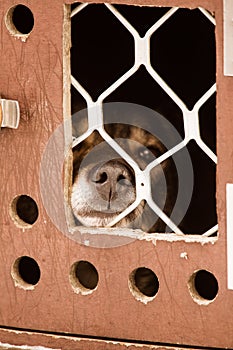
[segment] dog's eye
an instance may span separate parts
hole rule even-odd
[[[162,155],[164,151],[163,151],[158,147],[153,146],[149,146],[148,149],[153,155],[155,159],[156,158],[157,158]]]
[[[144,147],[140,147],[138,150],[138,154],[139,158],[147,162],[147,163],[152,161],[156,158],[155,157],[152,151],[148,148]]]

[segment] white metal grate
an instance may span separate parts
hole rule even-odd
[[[128,31],[134,39],[134,49],[135,57],[133,66],[102,93],[98,97],[95,102],[90,95],[83,87],[75,77],[71,75],[71,81],[72,85],[81,95],[86,100],[88,111],[88,130],[82,135],[74,139],[73,148],[84,140],[96,129],[104,140],[124,159],[129,162],[135,173],[136,179],[136,201],[116,217],[109,225],[110,228],[131,212],[138,206],[141,200],[145,200],[150,207],[170,228],[175,234],[182,235],[183,233],[177,226],[157,205],[151,196],[150,181],[151,172],[154,167],[178,152],[185,147],[191,140],[195,140],[197,144],[205,154],[209,157],[212,162],[217,163],[217,157],[202,139],[200,134],[199,117],[199,110],[216,91],[216,83],[207,91],[203,95],[195,104],[191,111],[186,105],[171,88],[161,77],[152,66],[150,58],[151,36],[172,16],[180,9],[175,6],[169,10],[157,21],[152,25],[142,38],[138,32],[120,12],[112,4],[105,4],[106,7]],[[135,74],[142,65],[143,65],[149,74],[161,88],[174,102],[179,107],[183,114],[184,136],[183,140],[158,158],[150,163],[144,170],[141,170],[138,165],[129,155],[104,129],[103,106],[104,100],[113,92],[126,81]],[[71,19],[76,16],[85,8],[90,4],[81,4],[74,9],[71,13]],[[215,25],[215,20],[211,14],[202,8],[198,8],[205,18]],[[205,232],[202,236],[210,236],[218,230],[218,225],[216,224]],[[141,183],[146,184],[146,188],[142,188]]]

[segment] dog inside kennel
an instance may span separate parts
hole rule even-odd
[[[233,94],[232,77],[224,75],[226,55],[225,41],[229,40],[231,53],[231,35],[226,35],[224,29],[228,25],[231,34],[233,6],[225,7],[230,1],[141,0],[100,3],[55,0],[49,2],[29,0],[19,5],[14,0],[3,0],[0,13],[2,17],[1,35],[0,110],[2,120],[10,114],[6,107],[13,104],[18,118],[11,129],[2,123],[0,139],[2,206],[0,222],[1,231],[0,348],[24,349],[128,349],[138,347],[145,349],[232,349],[233,230],[232,210],[233,192],[227,198],[226,186],[233,183],[232,141],[233,127],[231,122]],[[228,68],[233,70],[233,60],[230,55]]]
[[[71,197],[72,207],[77,225],[93,227],[129,227],[147,232],[170,232],[210,236],[217,236],[216,193],[216,91],[215,82],[216,76],[215,20],[212,14],[201,8],[191,10],[179,8],[94,4],[72,4],[71,9],[71,98],[73,125],[74,154],[73,175],[73,191]],[[141,175],[144,169],[145,185],[141,191],[141,184],[137,177]],[[89,122],[101,113],[100,121]],[[84,193],[85,189],[90,192],[90,198]],[[107,134],[99,132],[98,128],[103,129]],[[108,137],[116,141],[111,143]],[[145,192],[149,185],[149,194]]]

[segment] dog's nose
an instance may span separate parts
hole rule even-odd
[[[109,202],[117,198],[125,193],[129,190],[129,186],[132,186],[132,176],[129,170],[126,166],[120,163],[113,162],[107,163],[95,169],[92,175],[92,182],[95,183],[96,188],[103,199]]]

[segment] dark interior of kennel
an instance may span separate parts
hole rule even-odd
[[[215,26],[198,10],[180,9],[151,36],[151,65],[162,78],[182,100],[190,111],[204,93],[215,83],[216,71]],[[134,62],[134,42],[132,36],[111,12],[103,4],[88,6],[71,19],[72,24],[71,73],[91,96],[96,101],[98,96],[132,66]],[[217,224],[216,205],[216,165],[197,145],[195,140],[191,140],[187,147],[190,153],[194,171],[194,188],[191,202],[183,221],[178,225],[185,234],[201,234]],[[153,79],[142,65],[137,72],[106,98],[104,102],[129,102],[148,107],[160,113],[171,122],[184,139],[184,130],[181,110]],[[164,15],[170,9],[161,7],[140,7],[121,5],[114,5],[118,10],[135,28],[142,37],[154,22]],[[202,139],[211,150],[216,153],[216,96],[212,95],[200,109],[199,114],[200,132]],[[86,107],[85,102],[79,93],[72,86],[71,91],[72,113]],[[79,5],[75,4],[71,6],[72,10]]]

